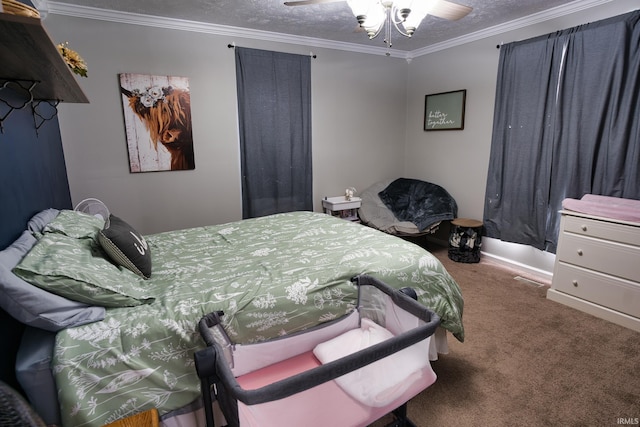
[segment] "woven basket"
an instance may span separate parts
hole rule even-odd
[[[20,394],[8,385],[0,381],[0,426],[5,427],[46,427],[45,423]]]
[[[20,2],[13,0],[2,0],[3,13],[5,13],[17,15],[34,18],[40,18],[40,14],[37,9]]]

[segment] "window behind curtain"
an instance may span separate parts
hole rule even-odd
[[[241,158],[243,219],[283,212],[313,209],[312,189],[311,112],[310,56],[305,56],[236,47],[236,70]]]
[[[640,198],[640,10],[626,14],[525,41],[501,46],[496,95],[492,143],[485,200],[484,217],[487,235],[501,240],[525,244],[555,252],[559,227],[559,212],[563,198],[580,198],[587,193],[635,199]]]

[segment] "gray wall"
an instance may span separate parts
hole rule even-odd
[[[303,46],[237,38],[63,16],[51,14],[44,23],[55,41],[67,40],[89,63],[89,78],[79,81],[92,103],[85,105],[61,104],[59,116],[73,203],[87,197],[99,197],[115,212],[146,233],[241,219],[238,140],[233,52],[226,45],[232,41],[241,46],[307,54],[310,49]],[[314,200],[318,212],[322,196],[339,195],[349,185],[360,190],[381,179],[404,176],[427,180],[444,186],[458,201],[460,216],[481,219],[491,136],[496,75],[499,52],[495,45],[524,39],[627,12],[637,8],[637,0],[589,2],[589,8],[526,26],[515,25],[468,43],[417,57],[409,63],[403,59],[320,48],[312,49],[319,57],[312,62]],[[190,77],[196,168],[192,171],[129,174],[121,101],[116,75],[123,72]],[[423,132],[424,94],[467,89],[465,129],[460,131]],[[533,249],[486,239],[483,248],[489,255],[550,272],[554,256]]]
[[[232,41],[228,37],[185,31],[164,29],[55,15],[50,15],[44,22],[53,39],[69,41],[70,47],[78,51],[88,63],[90,77],[79,80],[91,104],[65,104],[60,106],[59,117],[73,204],[87,197],[96,197],[104,201],[115,214],[122,217],[144,234],[242,219],[234,52],[226,46]],[[378,180],[402,175],[404,154],[406,93],[405,89],[406,61],[402,59],[317,48],[312,51],[318,57],[312,61],[313,166],[315,210],[321,211],[321,197],[343,194],[346,187],[352,186],[360,190]],[[189,77],[196,167],[193,171],[158,172],[131,174],[129,168],[118,74],[122,72]],[[304,54],[309,54],[309,47],[234,38],[236,45]]]

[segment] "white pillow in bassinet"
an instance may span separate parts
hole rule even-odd
[[[428,355],[421,351],[421,346],[412,346],[372,363],[362,368],[344,375],[335,380],[346,393],[366,405],[373,407],[381,407],[386,406],[401,395],[423,376],[421,370],[429,364]],[[325,364],[394,337],[391,332],[367,318],[362,318],[360,329],[354,329],[316,346],[313,352],[320,362]]]

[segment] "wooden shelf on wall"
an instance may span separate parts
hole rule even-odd
[[[0,80],[27,80],[40,82],[32,89],[33,98],[37,100],[54,100],[70,103],[88,103],[89,101],[79,85],[73,73],[67,65],[43,26],[40,19],[4,13],[0,13],[0,76]]]

